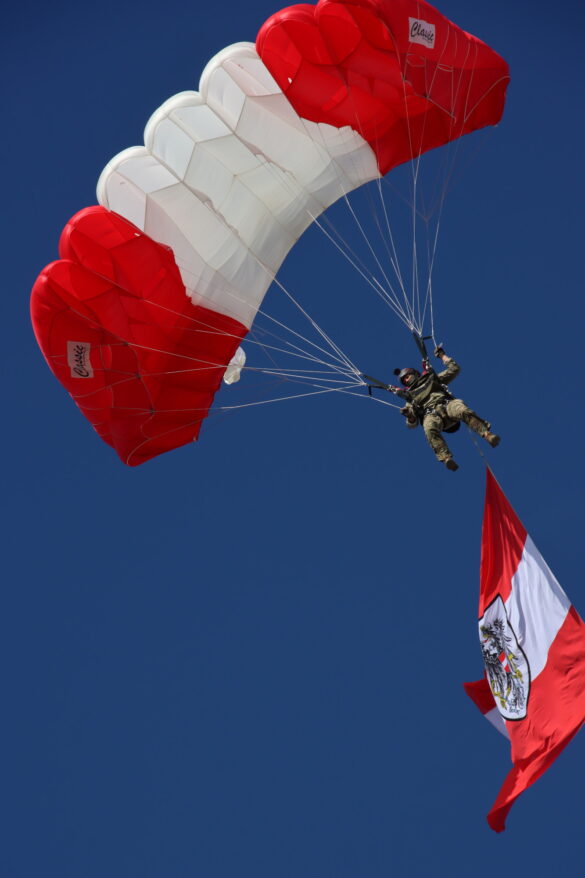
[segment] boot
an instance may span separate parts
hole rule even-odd
[[[500,436],[497,435],[488,431],[484,434],[483,438],[487,441],[489,445],[493,448],[497,447],[501,441]]]
[[[445,462],[446,468],[450,470],[451,471],[455,471],[459,468],[458,465],[453,458],[448,458]]]

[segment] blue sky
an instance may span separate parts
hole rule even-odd
[[[193,7],[179,2],[25,3],[5,12],[1,57],[4,92],[4,374],[5,424],[2,435],[6,500],[3,635],[6,818],[0,862],[6,878],[184,878],[273,878],[490,877],[495,869],[534,875],[583,875],[582,734],[513,809],[503,836],[492,834],[484,818],[510,765],[507,743],[482,720],[460,685],[482,674],[476,622],[484,463],[463,430],[451,439],[461,469],[453,475],[436,464],[420,432],[410,433],[393,409],[339,394],[253,408],[209,422],[198,443],[129,470],[100,442],[46,367],[31,332],[27,299],[36,274],[56,257],[59,232],[72,213],[95,201],[95,182],[108,158],[140,140],[149,114],[172,93],[195,87],[210,56],[232,42],[251,39],[276,6],[264,1]],[[585,613],[583,518],[582,281],[583,6],[568,0],[556,4],[442,1],[441,12],[500,51],[510,64],[512,79],[504,121],[471,147],[445,208],[434,281],[437,333],[463,366],[456,390],[503,434],[502,447],[485,452],[502,487],[579,612]],[[393,367],[417,360],[412,340],[315,230],[309,230],[282,268],[286,284],[364,369],[390,379]],[[336,208],[331,216],[343,231],[349,219]]]

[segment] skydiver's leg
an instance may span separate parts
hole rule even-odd
[[[446,407],[446,415],[453,420],[462,421],[467,425],[475,432],[484,438],[489,432],[490,428],[490,424],[481,418],[460,399],[448,400]]]
[[[452,458],[451,452],[442,436],[441,432],[443,425],[443,420],[438,414],[432,413],[425,416],[423,422],[423,427],[426,437],[438,460],[444,463]]]

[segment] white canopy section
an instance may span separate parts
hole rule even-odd
[[[191,301],[233,318],[250,327],[265,294],[288,251],[312,221],[329,205],[356,187],[379,176],[375,155],[364,139],[349,127],[340,129],[304,120],[297,115],[256,53],[253,44],[240,43],[223,50],[210,61],[201,77],[200,92],[183,92],[172,97],[153,114],[145,129],[145,147],[132,147],[113,158],[101,174],[97,189],[99,203],[125,217],[155,240],[171,247]]]

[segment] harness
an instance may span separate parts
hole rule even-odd
[[[421,425],[427,415],[437,413],[442,419],[444,423],[442,431],[448,433],[455,433],[460,427],[460,422],[449,417],[446,413],[445,408],[447,399],[445,403],[441,402],[433,405],[424,407],[416,405],[414,402],[410,401],[414,413]],[[449,399],[454,399],[453,395],[449,394]]]
[[[442,419],[444,423],[443,432],[450,433],[456,432],[460,427],[460,422],[447,416],[445,408],[448,401],[455,398],[448,389],[446,385],[441,382],[438,382],[445,396],[445,402],[441,401],[428,406],[417,405],[412,399],[410,401],[416,416],[422,425],[425,415],[437,413]],[[426,337],[419,337],[417,333],[413,332],[414,339],[423,357],[424,375],[436,377],[436,373],[430,364],[425,342]]]
[[[421,423],[426,415],[437,413],[443,420],[443,427],[442,432],[453,433],[457,431],[461,426],[460,421],[450,418],[449,417],[446,412],[446,403],[438,403],[434,405],[424,408],[421,416],[417,414]],[[454,399],[454,397],[449,393],[449,399]]]

